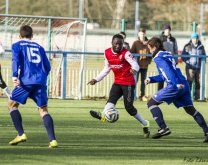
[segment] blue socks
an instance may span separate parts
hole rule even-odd
[[[44,125],[47,131],[50,142],[51,141],[56,139],[55,136],[54,130],[54,126],[52,117],[48,114],[47,113],[44,117],[43,115],[43,119],[42,117]]]
[[[157,106],[156,106],[150,110],[153,116],[153,117],[160,128],[163,129],[167,127],[167,124],[166,126],[165,122],[163,118],[163,115],[159,107]]]
[[[21,136],[24,132],[22,124],[22,118],[20,113],[18,109],[16,110],[14,110],[10,112],[10,116],[11,116],[14,126],[18,132],[18,135]]]
[[[198,112],[197,111],[196,115],[193,116],[194,119],[203,130],[205,134],[208,133],[208,128],[206,123],[202,115]]]
[[[11,116],[14,126],[18,132],[18,135],[21,136],[24,132],[22,124],[22,118],[20,113],[18,109],[16,110],[14,110],[10,112],[10,116]],[[46,114],[43,118],[43,122],[48,134],[48,136],[50,140],[51,141],[57,139],[55,138],[54,127],[53,120],[49,114]]]

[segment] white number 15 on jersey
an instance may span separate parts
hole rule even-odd
[[[39,54],[35,53],[35,50],[37,52],[40,50],[37,48],[27,47],[27,54],[29,62],[36,63],[40,63],[41,59]]]

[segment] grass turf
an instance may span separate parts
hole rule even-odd
[[[48,140],[45,129],[39,116],[35,105],[30,99],[26,105],[19,107],[22,115],[25,131],[28,137],[28,141],[17,146],[11,146],[7,143],[16,136],[16,132],[13,127],[6,105],[7,100],[1,97],[0,114],[0,165],[14,165],[12,164],[21,165],[36,164],[45,165],[71,165],[78,164],[95,165],[99,164],[103,165],[107,164],[111,165],[134,164],[148,165],[187,164],[192,164],[197,163],[204,164],[208,164],[208,160],[207,156],[208,150],[208,144],[201,143],[204,139],[202,131],[194,121],[192,117],[188,116],[182,109],[177,109],[172,105],[161,105],[166,121],[172,132],[172,135],[156,140],[151,138],[147,139],[143,138],[142,128],[135,119],[128,115],[124,109],[122,99],[116,104],[120,114],[120,119],[115,123],[103,123],[90,117],[89,110],[92,109],[101,111],[106,101],[82,100],[83,101],[73,100],[65,100],[49,99],[49,110],[54,120],[57,139],[59,144],[59,148],[55,149],[48,148]],[[150,120],[152,134],[157,131],[157,127],[150,113],[146,107],[146,103],[136,101],[135,105],[146,119]],[[208,121],[208,114],[207,103],[195,103],[197,109],[201,112]]]

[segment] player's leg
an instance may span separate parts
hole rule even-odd
[[[55,137],[54,124],[53,120],[51,116],[48,112],[47,106],[48,102],[47,92],[47,87],[42,85],[35,85],[33,90],[30,94],[30,96],[35,102],[39,108],[38,109],[41,117],[43,121],[43,123],[46,129],[50,143],[49,142],[49,147],[53,148],[58,147],[58,144]]]
[[[105,106],[103,111],[113,108],[111,109],[114,109],[117,102],[119,98],[123,95],[122,90],[120,86],[121,85],[115,84],[113,84],[110,91],[109,98]],[[103,116],[101,112],[96,112],[98,111],[91,110],[90,113],[91,116],[99,120],[104,121],[105,121],[105,117]]]
[[[7,96],[9,99],[10,97],[11,93],[5,82],[2,77],[1,70],[1,64],[0,66],[0,88],[2,88],[4,92]]]
[[[22,123],[22,118],[20,113],[18,109],[19,104],[17,102],[10,100],[9,101],[8,105],[9,107],[10,115],[13,122],[13,124],[18,133],[18,135],[13,140],[8,143],[11,145],[16,145],[21,142],[25,142],[27,140],[26,133],[25,135]]]
[[[124,103],[126,111],[138,121],[142,124],[143,128],[144,135],[145,137],[149,137],[150,133],[149,126],[149,121],[145,120],[144,118],[139,112],[133,105],[134,99],[134,92],[135,86],[133,85],[121,85],[123,91]]]
[[[169,128],[167,126],[164,120],[163,115],[161,109],[157,106],[161,104],[162,103],[158,102],[152,98],[148,101],[147,105],[148,107],[148,108],[152,114],[152,115],[156,122],[159,127],[159,128],[158,132],[154,135],[151,137],[156,139],[166,135],[169,135],[171,132]]]
[[[22,87],[15,87],[13,91],[12,92],[11,96],[11,100],[8,101],[8,106],[11,118],[13,122],[13,124],[18,133],[17,137],[8,143],[12,145],[17,145],[18,143],[26,141],[27,139],[26,135],[25,135],[22,123],[22,119],[21,114],[18,109],[19,105],[19,103],[24,104],[25,104],[26,101],[29,94],[28,90]]]
[[[50,141],[49,146],[50,148],[54,148],[58,147],[58,144],[56,140],[54,129],[54,125],[53,120],[50,114],[48,113],[47,106],[43,106],[45,107],[38,108],[40,115],[41,116],[45,127],[48,135],[49,141]]]
[[[207,124],[204,119],[205,118],[201,115],[202,114],[198,112],[193,105],[193,103],[191,97],[189,86],[190,85],[186,82],[182,83],[184,84],[184,88],[183,91],[184,89],[183,95],[182,95],[176,99],[175,99],[173,103],[174,103],[177,108],[182,107],[183,107],[186,112],[187,113],[192,116],[198,125],[202,128],[205,135],[205,141],[203,142],[208,142],[208,129]]]
[[[207,124],[204,119],[204,118],[201,113],[196,110],[194,106],[186,106],[188,107],[184,107],[184,109],[186,112],[187,113],[193,117],[196,122],[202,129],[204,133],[205,137],[204,143],[205,142],[207,142],[208,144],[208,129]]]

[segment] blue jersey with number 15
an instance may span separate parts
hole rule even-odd
[[[42,47],[38,44],[29,40],[20,40],[12,45],[12,76],[17,78],[20,80],[20,84],[22,85],[39,84],[46,85],[48,73],[49,73],[51,68],[50,65],[49,61],[46,55],[44,48]]]

